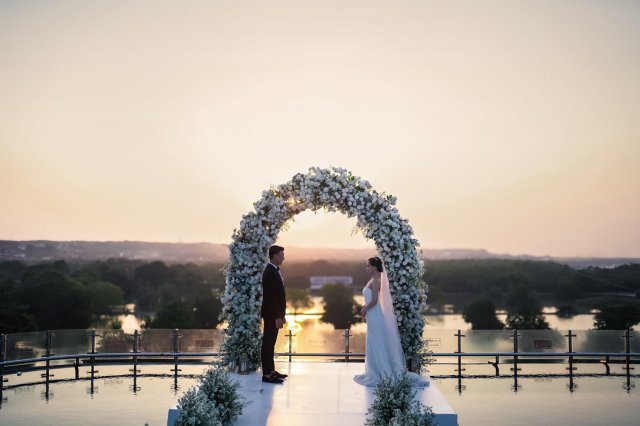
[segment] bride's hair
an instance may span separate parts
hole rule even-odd
[[[368,263],[372,266],[376,267],[377,271],[379,272],[383,272],[384,270],[383,264],[382,260],[378,257],[377,256],[368,259]]]

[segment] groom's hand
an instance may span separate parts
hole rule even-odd
[[[283,328],[283,320],[280,318],[278,318],[275,320],[276,328],[279,329]]]

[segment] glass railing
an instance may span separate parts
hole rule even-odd
[[[296,354],[296,359],[313,359],[317,360],[334,358],[338,357],[329,355],[325,358],[307,354],[330,354],[345,353],[346,347],[346,339],[348,339],[349,347],[349,353],[360,352],[364,352],[365,336],[362,332],[350,332],[345,337],[345,330],[327,327],[320,330],[316,329],[310,332],[303,329],[295,330],[280,330],[275,349],[277,353],[288,353],[291,346],[291,353]]]
[[[122,330],[104,329],[96,329],[96,339],[95,352],[100,353],[127,353],[133,351],[133,343],[134,339],[133,335],[124,333]],[[91,351],[91,343],[90,347],[89,351]]]
[[[427,349],[435,353],[452,353],[458,351],[458,337],[455,335],[457,330],[439,329],[432,329],[423,331],[423,338]],[[467,333],[464,330],[462,334]],[[461,339],[465,339],[463,336]]]
[[[51,332],[51,351],[52,355],[59,355],[82,354],[87,353],[91,351],[91,345],[90,330],[80,329],[75,330],[55,330]]]
[[[46,332],[40,332],[14,333],[5,335],[6,342],[3,356],[5,360],[13,360],[26,359],[45,356],[46,354]]]
[[[181,330],[179,338],[179,352],[186,352],[198,353],[202,352],[218,352],[220,349],[224,340],[225,336],[223,331],[218,329],[195,329],[193,330]]]
[[[566,352],[569,350],[567,332],[555,330],[518,330],[518,352],[532,352],[547,353]]]
[[[633,352],[640,353],[640,331],[631,331],[630,334],[630,352]]]
[[[621,353],[625,352],[625,346],[624,331],[614,330],[581,330],[572,332],[577,336],[573,338],[573,352],[610,352]]]
[[[148,329],[141,332],[140,341],[140,352],[173,352],[174,346],[175,330],[159,329]],[[179,330],[178,333],[183,333],[184,331]]]
[[[145,329],[135,335],[125,333],[121,330],[97,329],[93,330],[57,330],[46,332],[17,333],[4,335],[2,361],[46,357],[48,336],[51,356],[81,355],[93,352],[101,354],[134,352],[134,348],[141,353],[218,353],[226,336],[223,329],[174,330],[168,329]],[[630,353],[640,353],[640,331],[631,331],[627,340],[625,331],[615,330],[580,330],[571,332],[564,330],[517,330],[517,352],[522,353],[541,353],[540,358],[552,359],[554,353],[566,357],[568,353],[607,353],[624,355],[628,340]],[[290,352],[298,359],[304,357],[315,360],[344,359],[351,354],[364,354],[366,345],[366,328],[360,324],[354,327],[346,334],[344,329],[335,329],[329,324],[309,330],[291,325],[279,330],[275,353],[285,354]],[[487,357],[493,354],[513,353],[516,349],[513,330],[443,330],[427,329],[423,335],[427,348],[436,358],[441,354],[449,354],[455,358],[457,353],[477,355],[463,355],[467,361],[480,360],[486,363]],[[304,354],[327,354],[327,357],[309,356]]]
[[[514,347],[513,340],[513,330],[468,330],[463,332],[466,337],[462,337],[462,342],[463,352],[474,353],[499,352],[512,352]]]

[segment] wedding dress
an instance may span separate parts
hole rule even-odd
[[[354,380],[358,383],[365,386],[376,386],[380,379],[382,374],[397,374],[406,373],[414,385],[422,387],[429,386],[429,377],[424,377],[406,370],[406,363],[400,340],[397,324],[393,308],[386,271],[381,274],[381,286],[378,303],[366,312],[367,329],[365,351],[365,374],[354,376]],[[363,290],[365,305],[371,302],[373,295],[371,287],[371,281],[369,281]]]

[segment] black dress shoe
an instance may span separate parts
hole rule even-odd
[[[289,377],[288,376],[288,375],[280,373],[276,371],[275,371],[271,374],[277,378],[282,379]]]
[[[272,383],[277,384],[284,383],[284,381],[282,379],[278,378],[274,375],[270,376],[262,376],[262,382]]]

